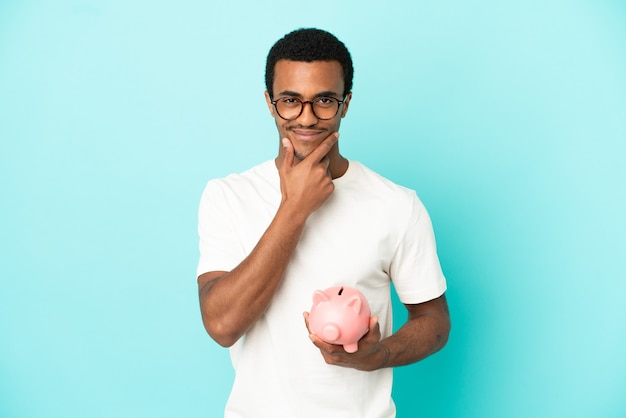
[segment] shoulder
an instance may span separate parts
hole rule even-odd
[[[257,189],[264,186],[273,187],[278,179],[279,180],[276,167],[273,160],[268,160],[240,173],[233,173],[224,177],[211,179],[207,183],[203,194],[212,193],[218,193],[222,194],[230,192],[244,192],[248,189]]]
[[[350,161],[352,171],[351,175],[352,177],[348,183],[354,182],[355,186],[355,192],[359,195],[358,200],[369,206],[372,210],[377,207],[380,209],[392,214],[394,219],[398,221],[411,219],[415,220],[421,217],[426,213],[426,209],[417,194],[415,190],[398,184],[376,172],[358,161]]]
[[[374,194],[389,199],[411,201],[417,198],[417,194],[414,190],[398,184],[376,172],[358,161],[350,161],[350,165],[352,179],[371,194]]]

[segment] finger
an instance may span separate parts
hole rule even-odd
[[[309,332],[309,334],[312,334],[312,331],[310,330],[309,323],[309,314],[308,312],[304,312],[303,315],[306,327]]]
[[[376,316],[372,316],[370,319],[369,325],[369,329],[372,330],[378,323],[378,317]]]
[[[368,332],[373,332],[376,334],[380,334],[380,330],[377,316],[372,316],[370,319],[369,328]]]
[[[330,160],[326,155],[322,160],[322,164],[323,162],[327,171],[329,170]]]
[[[369,329],[367,335],[371,335],[374,338],[379,340],[381,335],[380,332],[380,327],[377,316],[372,316],[370,319],[369,325]]]
[[[295,154],[293,146],[291,142],[288,138],[284,138],[282,139],[283,151],[283,162],[285,166],[285,168],[289,168],[293,166],[294,158],[295,158]]]
[[[315,346],[323,352],[330,355],[343,352],[344,351],[342,346],[329,343],[325,341],[315,334],[310,334],[309,337]]]
[[[339,137],[339,132],[334,132],[325,139],[320,144],[306,159],[310,159],[314,163],[322,162],[321,161],[328,153],[337,142]]]

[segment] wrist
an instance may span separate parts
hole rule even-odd
[[[308,213],[300,209],[295,205],[285,199],[283,199],[278,209],[276,216],[282,218],[286,219],[291,225],[304,225],[308,217]]]
[[[379,351],[381,358],[381,360],[377,369],[381,369],[385,368],[390,367],[389,363],[391,356],[391,352],[390,348],[386,345],[382,343],[379,344],[380,349]]]

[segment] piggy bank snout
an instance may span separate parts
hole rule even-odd
[[[333,323],[330,323],[325,325],[322,330],[322,334],[321,336],[324,340],[329,341],[335,341],[339,339],[341,335],[341,331],[338,325]]]

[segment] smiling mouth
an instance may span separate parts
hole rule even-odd
[[[317,138],[325,132],[322,130],[299,129],[297,129],[297,128],[295,129],[290,129],[291,134],[292,133],[300,140],[308,141],[313,140]]]

